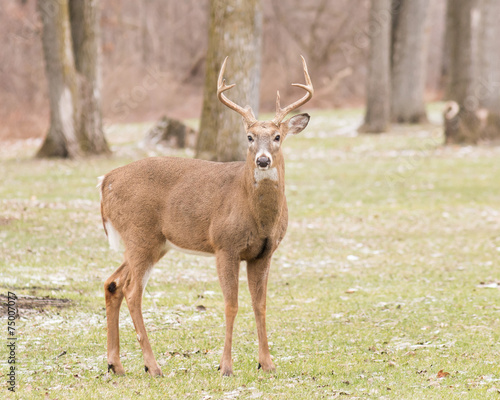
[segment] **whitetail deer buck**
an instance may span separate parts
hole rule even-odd
[[[118,248],[120,238],[125,245],[124,260],[120,267],[107,279],[104,286],[107,318],[107,349],[108,369],[117,374],[125,373],[119,357],[119,312],[122,301],[125,296],[143,354],[146,372],[154,376],[163,374],[153,354],[143,320],[141,306],[143,294],[154,265],[171,249],[200,254],[215,255],[218,275],[225,302],[226,335],[220,369],[223,375],[232,375],[232,361],[231,354],[233,326],[238,309],[238,285],[239,267],[242,260],[247,262],[248,283],[255,315],[259,342],[259,366],[265,371],[275,370],[269,351],[265,324],[267,283],[272,255],[285,235],[288,217],[284,186],[285,170],[281,145],[287,135],[300,133],[308,125],[309,114],[300,114],[282,122],[286,115],[311,99],[313,90],[306,63],[302,57],[306,85],[292,84],[308,92],[301,99],[282,109],[278,91],[276,105],[276,115],[272,121],[258,122],[249,106],[243,108],[232,102],[223,93],[235,85],[225,85],[224,74],[227,58],[221,68],[218,80],[218,98],[225,105],[242,115],[248,140],[247,161],[225,163],[169,157],[144,159],[116,169],[102,177],[100,182],[102,219],[111,247]]]

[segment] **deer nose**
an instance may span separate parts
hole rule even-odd
[[[267,168],[271,163],[271,161],[269,157],[265,156],[261,156],[257,158],[256,163],[258,167],[263,168]]]

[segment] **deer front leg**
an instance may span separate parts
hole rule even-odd
[[[106,305],[107,327],[107,350],[108,372],[111,370],[114,374],[123,375],[125,372],[121,363],[119,353],[120,349],[119,338],[119,314],[124,295],[122,289],[124,283],[128,272],[126,261],[106,280],[104,286]]]
[[[254,311],[257,329],[259,344],[259,367],[268,372],[275,371],[275,367],[271,359],[267,338],[266,325],[266,306],[267,284],[271,258],[247,261],[247,272],[249,289],[251,294],[252,302],[252,306]]]
[[[123,290],[134,326],[137,334],[137,338],[141,347],[143,354],[145,369],[151,376],[163,376],[162,372],[154,356],[144,324],[142,312],[142,301],[143,291],[148,280],[143,278],[153,268],[152,264],[146,265],[142,264],[137,266],[129,273],[133,274],[131,278],[124,287]]]
[[[224,348],[222,357],[219,368],[223,376],[229,376],[233,375],[231,350],[232,350],[232,339],[234,323],[238,310],[238,289],[239,267],[240,262],[239,258],[225,253],[220,252],[216,256],[217,271],[221,288],[223,293],[225,306],[225,320],[226,324]]]

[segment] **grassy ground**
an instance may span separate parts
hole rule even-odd
[[[125,303],[121,315],[121,351],[126,377],[107,375],[105,313],[102,283],[120,263],[121,255],[108,249],[100,220],[96,177],[117,166],[156,153],[136,148],[145,126],[111,126],[108,133],[115,150],[114,158],[98,158],[87,161],[43,161],[30,159],[38,143],[0,145],[0,293],[70,299],[71,306],[35,309],[26,297],[17,322],[17,393],[7,393],[7,350],[0,351],[1,390],[16,399],[148,398],[231,399],[387,398],[392,399],[492,399],[500,396],[500,292],[498,288],[500,249],[500,148],[443,148],[440,130],[434,126],[397,129],[381,136],[355,135],[353,129],[362,117],[359,111],[312,112],[312,122],[306,132],[285,142],[290,219],[288,235],[275,255],[268,289],[268,332],[277,373],[267,374],[257,370],[257,339],[244,268],[241,273],[240,310],[236,323],[234,343],[234,378],[220,378],[217,369],[223,346],[223,303],[213,259],[170,253],[155,269],[144,298],[144,314],[154,351],[166,377],[154,380],[144,373],[142,357]],[[1,328],[7,337],[7,320],[4,315]]]

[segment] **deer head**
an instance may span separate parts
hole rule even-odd
[[[250,160],[258,170],[266,170],[274,167],[276,163],[281,161],[281,145],[288,134],[299,134],[307,125],[311,116],[307,114],[300,114],[292,117],[283,122],[287,114],[301,106],[310,100],[313,96],[314,90],[308,71],[304,57],[301,56],[306,84],[299,84],[295,83],[291,85],[304,89],[307,93],[300,99],[284,108],[281,108],[279,91],[277,92],[276,107],[276,116],[270,121],[258,121],[255,117],[253,112],[250,106],[242,107],[229,100],[224,94],[224,92],[234,87],[235,83],[227,86],[223,77],[228,56],[224,61],[221,68],[218,79],[218,87],[217,94],[220,101],[229,108],[237,112],[242,115],[248,142],[247,160]]]

